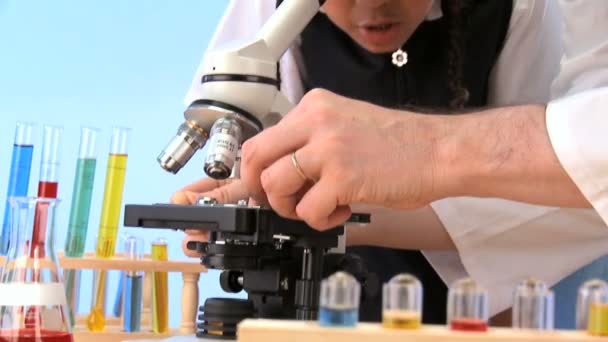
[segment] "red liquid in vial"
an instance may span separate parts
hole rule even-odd
[[[21,329],[17,330],[0,330],[0,342],[73,342],[72,334],[66,332],[45,330],[31,329]]]
[[[464,318],[462,319],[453,319],[450,324],[452,330],[462,331],[477,332],[486,332],[488,327],[486,322],[482,320],[469,318]]]

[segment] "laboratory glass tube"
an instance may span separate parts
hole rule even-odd
[[[448,299],[447,314],[448,322],[452,330],[476,332],[483,332],[487,331],[488,323],[488,296],[487,291],[477,284],[470,278],[465,278],[455,282],[450,288],[448,292]]]
[[[421,325],[423,289],[420,281],[414,276],[407,274],[400,274],[395,276],[387,283],[383,287],[383,304],[382,323],[384,327],[399,329],[418,329]]]
[[[169,331],[168,308],[168,276],[167,272],[153,272],[152,301],[153,332],[158,333],[165,333]],[[151,249],[152,259],[155,261],[168,261],[167,243],[166,240],[162,238],[157,238],[152,244]]]
[[[67,236],[65,244],[65,255],[69,257],[82,257],[84,254],[93,189],[97,157],[97,143],[98,129],[87,127],[82,127],[81,132],[79,150],[76,166]],[[68,304],[70,308],[71,323],[74,324],[74,313],[77,312],[77,306],[79,294],[80,274],[80,270],[66,270],[64,279]]]
[[[135,332],[140,331],[140,327],[142,308],[143,283],[144,271],[128,271],[124,272],[123,301],[122,299],[123,308],[123,329],[127,332]],[[132,260],[143,260],[143,239],[136,237],[128,237],[125,242],[124,248],[126,258]]]
[[[602,280],[594,279],[586,282],[579,288],[577,300],[576,323],[576,328],[582,330],[586,329],[589,334],[594,335],[604,336],[608,335],[608,283]]]
[[[108,158],[102,209],[96,249],[96,257],[101,258],[110,258],[114,256],[117,237],[127,163],[127,145],[129,128],[115,127],[112,132],[110,151]],[[94,304],[87,319],[87,328],[91,331],[103,331],[105,328],[105,305],[106,291],[107,271],[95,271],[95,283],[93,297]]]
[[[527,279],[517,285],[514,296],[512,320],[512,324],[514,328],[537,330],[552,330],[554,325],[554,294],[544,282],[534,279]]]
[[[81,128],[80,148],[78,158],[76,163],[76,167],[72,197],[72,201],[65,250],[66,256],[71,257],[82,257],[84,254],[84,248],[86,240],[90,210],[96,167],[97,157],[97,140],[98,130],[94,128],[86,127]]]
[[[0,255],[7,255],[9,248],[10,236],[11,232],[10,217],[11,213],[9,201],[11,197],[18,197],[27,196],[31,172],[32,161],[34,145],[33,146],[32,135],[33,124],[19,122],[16,126],[14,140],[11,163],[10,167],[8,185],[2,229],[0,237]]]
[[[321,326],[328,326],[351,327],[356,325],[358,321],[358,314],[360,299],[360,285],[356,279],[351,275],[345,272],[337,272],[321,282],[319,310],[319,322]]]
[[[58,189],[59,165],[59,155],[60,139],[62,131],[62,127],[50,126],[44,126],[43,137],[42,156],[40,168],[40,174],[38,186],[38,198],[49,198],[53,199],[57,198]],[[40,256],[44,257],[45,251],[44,238],[46,234],[44,230],[46,226],[45,221],[45,216],[41,214],[36,214],[34,220],[34,228],[31,242],[32,246],[31,250],[32,258],[34,253],[39,253]]]

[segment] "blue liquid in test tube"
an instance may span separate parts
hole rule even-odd
[[[33,124],[25,123],[18,123],[16,127],[12,157],[9,175],[9,180],[5,208],[4,216],[0,238],[0,255],[5,255],[8,253],[10,237],[10,211],[9,198],[13,196],[27,196],[31,170],[33,151],[32,132]]]

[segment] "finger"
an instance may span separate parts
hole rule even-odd
[[[314,153],[314,148],[310,147],[312,145],[307,145],[296,152],[295,163],[291,155],[282,158],[262,172],[261,179],[261,184],[270,204],[274,210],[284,217],[293,218],[297,218],[295,207],[306,191],[315,183],[311,180],[319,174],[319,168],[318,153]],[[298,168],[301,170],[302,174],[298,173]]]
[[[181,191],[202,192],[206,192],[226,185],[232,182],[232,179],[224,180],[218,180],[211,178],[203,178],[186,186],[181,189]]]
[[[339,205],[336,190],[336,186],[325,178],[321,178],[321,180],[312,187],[304,196],[296,207],[296,212],[298,216],[305,221],[312,227],[320,230],[324,230],[338,226],[347,221],[351,214],[350,207],[345,205]]]
[[[289,121],[281,121],[278,124],[267,129],[245,142],[242,147],[241,178],[252,196],[258,200],[262,201],[266,200],[260,179],[261,173],[270,165],[279,159],[290,154],[290,152],[296,150],[305,144],[308,140],[310,136],[310,126],[294,124],[299,120],[293,120]]]
[[[208,197],[213,198],[220,203],[235,203],[240,200],[244,200],[249,197],[249,193],[245,187],[242,181],[238,180],[233,181],[212,190],[205,192],[197,194],[197,199],[200,197]]]
[[[187,246],[189,242],[207,242],[208,238],[201,235],[186,235],[182,241],[182,249],[185,255],[189,257],[201,257],[202,253],[188,249]]]

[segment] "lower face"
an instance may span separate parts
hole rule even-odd
[[[347,34],[362,47],[373,53],[383,53],[392,52],[402,47],[411,36],[418,26],[422,23],[432,7],[433,0],[327,0],[323,7],[324,12],[334,24]]]

